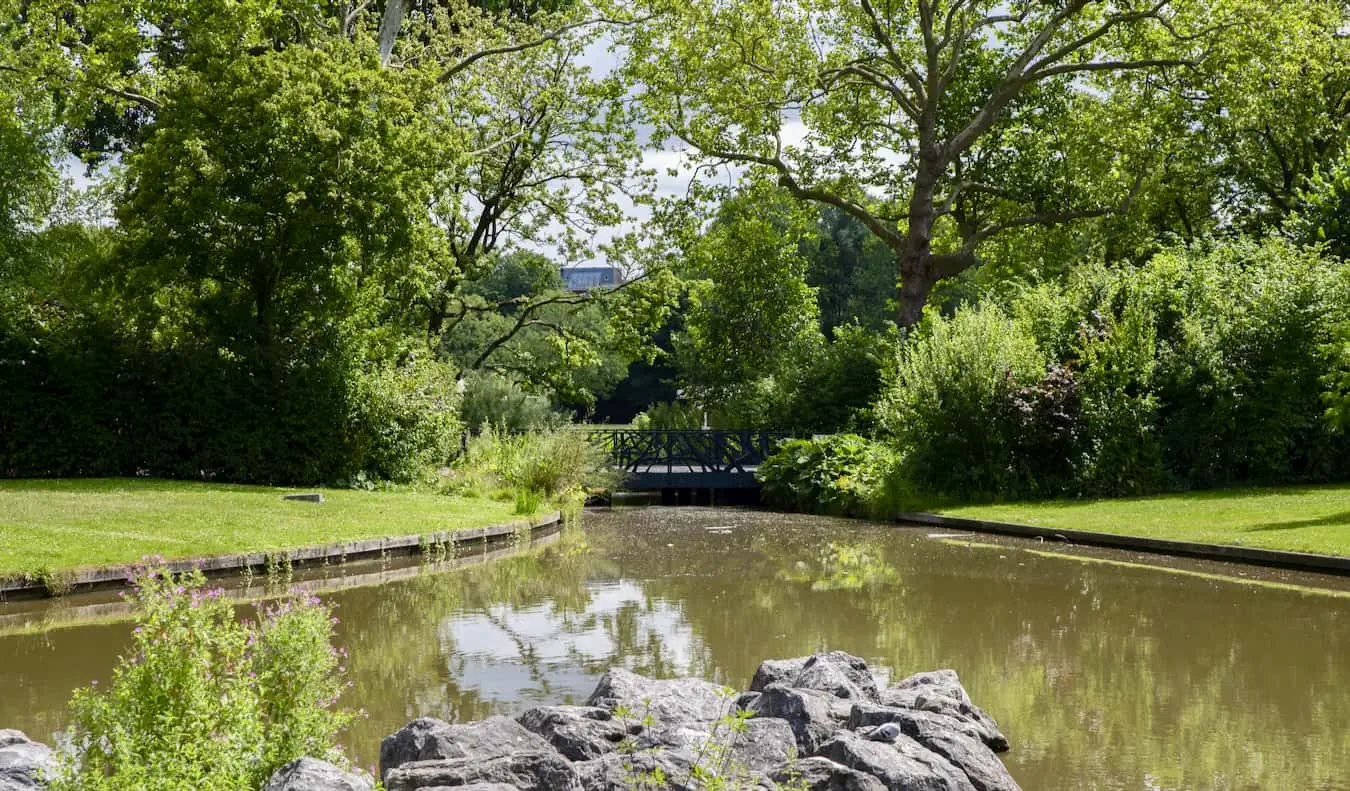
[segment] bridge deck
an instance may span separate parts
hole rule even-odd
[[[755,475],[758,466],[746,467],[739,471],[717,470],[710,471],[687,465],[654,465],[646,468],[628,469],[623,486],[626,490],[640,491],[672,488],[677,489],[748,489],[759,488],[760,484]]]

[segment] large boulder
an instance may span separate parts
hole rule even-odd
[[[770,773],[769,778],[778,785],[808,791],[885,791],[886,787],[879,779],[842,765],[823,757],[812,757],[786,764]]]
[[[660,789],[664,791],[705,791],[709,786],[708,780],[694,778],[696,765],[712,771],[726,784],[722,787],[751,790],[775,791],[777,787],[765,774],[740,767],[718,767],[706,756],[699,757],[683,749],[654,749],[628,754],[611,754],[596,760],[574,764],[580,776],[582,791],[631,791],[635,789]]]
[[[818,690],[829,693],[837,697],[853,701],[862,700],[877,701],[878,692],[875,680],[863,659],[840,651],[814,655],[807,658],[792,683],[793,687]]]
[[[893,708],[874,704],[855,704],[848,726],[862,733],[866,733],[886,723],[893,723],[899,727],[899,732],[944,757],[964,772],[979,791],[1017,791],[1019,787],[992,749],[984,741],[981,729],[968,720],[922,710]]]
[[[701,756],[705,764],[716,764],[738,774],[767,772],[781,765],[798,753],[796,738],[792,729],[784,719],[766,717],[754,717],[743,722],[740,729],[734,730],[724,727],[705,728],[700,725],[651,729],[635,739],[635,746],[641,750],[674,750],[694,756]]]
[[[49,746],[30,740],[22,731],[8,729],[0,731],[0,791],[26,791],[43,787],[41,781],[46,775],[55,771],[57,764],[56,756]]]
[[[847,700],[877,700],[878,690],[875,680],[864,659],[839,651],[833,651],[800,658],[762,661],[750,683],[750,691],[759,692],[776,683],[792,687],[822,691]]]
[[[732,709],[733,704],[716,684],[696,679],[680,679],[654,680],[620,668],[613,668],[602,677],[586,704],[612,711],[620,707],[624,707],[635,722],[649,717],[661,724],[678,725],[716,721]]]
[[[778,683],[791,686],[807,661],[811,657],[801,657],[789,659],[770,659],[762,661],[751,680],[749,691],[754,692],[761,692],[771,684]]]
[[[786,721],[795,738],[799,755],[806,756],[815,754],[820,745],[830,738],[841,725],[832,712],[832,696],[820,691],[792,688],[780,683],[775,683],[768,686],[751,705],[757,717],[776,718]]]
[[[691,753],[680,749],[658,749],[626,754],[609,754],[599,759],[573,764],[578,774],[582,791],[622,791],[642,787],[640,783],[657,775],[665,778],[669,788],[675,791],[687,791],[692,767],[696,759]]]
[[[539,736],[527,730],[515,720],[497,715],[478,722],[463,724],[452,724],[433,718],[418,718],[382,741],[380,752],[380,773],[383,780],[392,769],[411,762],[432,760],[469,758],[483,760],[503,757],[524,751],[551,752],[552,746]]]
[[[571,763],[551,749],[546,751],[520,751],[506,756],[483,759],[474,757],[408,762],[390,770],[384,780],[387,791],[413,791],[417,789],[435,789],[482,784],[495,784],[514,788],[520,791],[581,791],[579,774]]]
[[[915,674],[881,692],[877,698],[884,706],[932,712],[965,721],[978,733],[981,740],[996,752],[1008,751],[1009,744],[994,719],[974,704],[953,670],[940,670]]]
[[[291,762],[276,771],[263,787],[262,791],[371,791],[374,783],[372,778],[348,772],[330,763],[310,757],[304,757]]]
[[[516,719],[527,730],[543,738],[568,759],[574,761],[587,761],[615,751],[617,747],[630,733],[607,709],[596,707],[564,706],[544,706],[528,710]],[[641,727],[634,724],[630,730],[639,731]]]
[[[892,741],[871,740],[851,731],[841,731],[821,747],[820,754],[839,764],[870,775],[880,780],[891,791],[977,791],[967,775],[944,758],[901,733]]]

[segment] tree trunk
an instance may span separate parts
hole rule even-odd
[[[932,231],[936,216],[934,197],[940,169],[935,155],[926,155],[921,161],[908,211],[908,227],[898,263],[900,279],[897,324],[903,329],[913,326],[921,320],[923,309],[937,279],[932,267]]]

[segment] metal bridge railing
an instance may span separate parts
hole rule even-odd
[[[757,430],[667,430],[608,429],[588,431],[589,438],[606,449],[610,454],[615,466],[630,472],[676,472],[741,473],[757,467],[783,443],[792,437],[789,433]]]

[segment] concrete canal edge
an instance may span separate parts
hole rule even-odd
[[[209,577],[249,571],[264,571],[281,566],[304,567],[375,557],[409,555],[437,546],[452,548],[486,544],[504,540],[525,530],[533,531],[555,526],[563,520],[560,510],[489,526],[392,537],[380,537],[270,552],[235,553],[164,561],[163,567],[177,574],[198,568]],[[23,576],[0,577],[0,600],[45,597],[69,592],[126,585],[133,567],[128,565],[72,570],[55,581]]]
[[[903,513],[896,518],[900,523],[931,526],[985,533],[1068,542],[1085,545],[1219,561],[1240,563],[1344,576],[1350,576],[1350,557],[1345,557],[1237,546],[1149,538],[1110,533],[1042,527],[1012,523],[947,516],[929,513]]]

